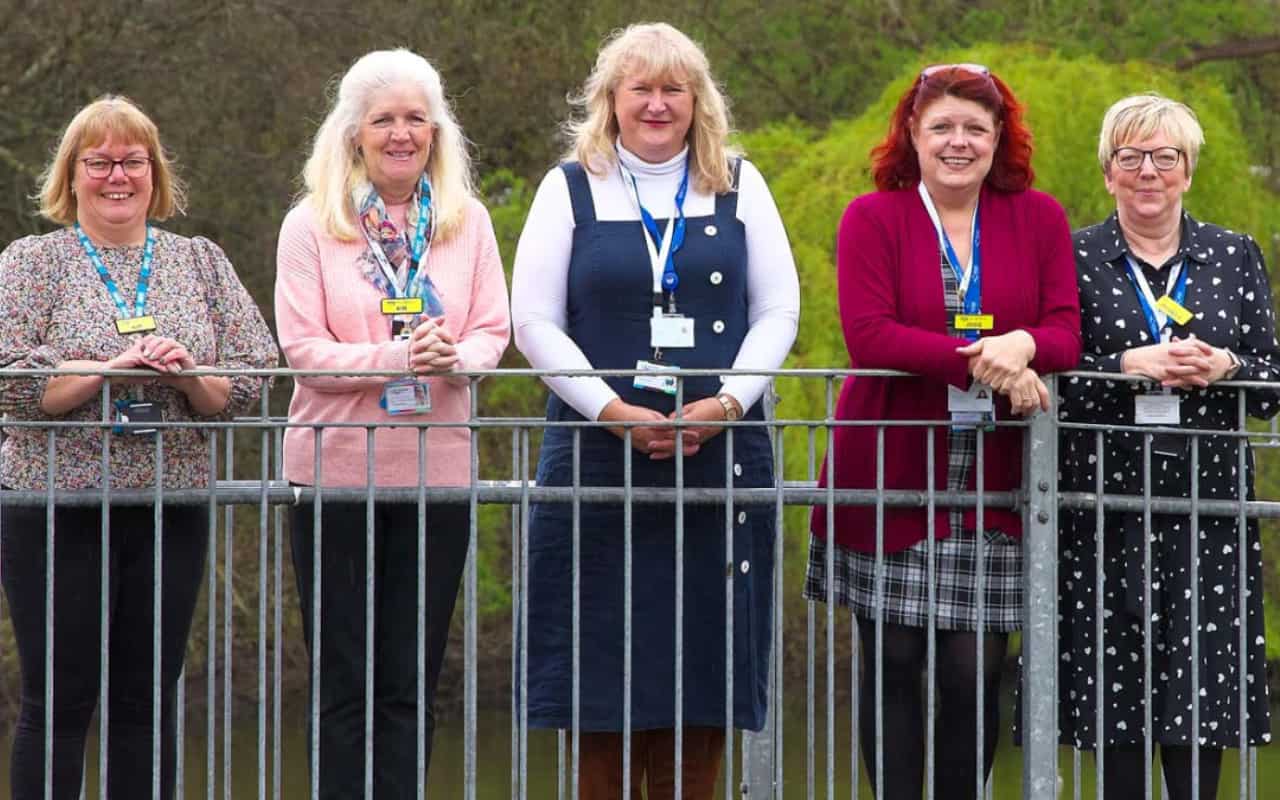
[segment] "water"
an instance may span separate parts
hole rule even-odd
[[[477,798],[511,797],[511,716],[505,713],[483,713],[477,722]],[[459,798],[463,796],[463,730],[460,718],[443,722],[437,733],[428,789],[429,798]],[[215,781],[214,799],[224,797],[221,730],[210,769],[202,719],[188,718],[187,728],[184,799],[195,800],[209,797],[208,776],[211,771]],[[249,714],[244,721],[233,724],[231,797],[239,800],[258,797],[258,753],[256,721]],[[784,713],[784,789],[789,797],[805,797],[807,741],[803,700]],[[305,723],[301,718],[284,723],[282,750],[282,798],[309,798]],[[552,800],[557,797],[557,737],[554,732],[533,731],[529,737],[529,800]],[[1015,800],[1021,796],[1021,750],[1011,746],[1004,735],[993,773],[993,797]],[[849,711],[841,708],[836,717],[836,757],[835,784],[837,797],[851,797]],[[1258,798],[1275,797],[1280,790],[1280,747],[1264,747],[1258,749]],[[812,796],[826,797],[825,714],[819,711],[814,742],[816,783]],[[1233,750],[1226,752],[1219,799],[1228,800],[1238,796],[1238,752]],[[8,798],[8,731],[0,731],[0,797]],[[1071,750],[1061,750],[1060,771],[1064,780],[1063,798],[1073,798]],[[96,738],[89,743],[88,799],[97,797]],[[1082,798],[1094,798],[1091,756],[1083,756]],[[267,797],[271,791],[271,739],[267,739]],[[857,797],[872,799],[864,775]]]

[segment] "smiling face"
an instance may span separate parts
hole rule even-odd
[[[922,180],[934,199],[947,197],[964,200],[977,195],[991,168],[1000,133],[999,124],[991,112],[977,102],[945,95],[923,108],[914,118],[911,127],[911,139],[917,155]]]
[[[1150,156],[1144,156],[1138,169],[1131,171],[1121,169],[1112,158],[1103,175],[1107,191],[1115,198],[1117,209],[1123,223],[1138,221],[1149,226],[1170,227],[1176,223],[1181,214],[1181,196],[1190,188],[1191,179],[1187,171],[1187,159],[1184,155],[1173,169],[1161,172],[1156,168]],[[1177,146],[1165,133],[1158,133],[1142,141],[1122,142],[1116,147],[1131,147],[1146,151]]]
[[[138,242],[144,238],[148,211],[151,203],[153,188],[153,172],[150,167],[138,177],[126,176],[123,164],[112,164],[108,176],[100,178],[90,177],[84,163],[84,159],[103,159],[122,161],[133,158],[149,159],[150,155],[145,145],[118,141],[112,136],[105,141],[92,147],[85,147],[78,153],[72,185],[75,194],[77,220],[90,236],[101,243],[113,244]]]
[[[619,83],[613,94],[613,111],[618,123],[620,140],[623,147],[648,162],[661,163],[674,157],[684,148],[693,117],[695,97],[692,90],[684,76],[650,76],[629,72]]]
[[[404,82],[373,91],[356,138],[356,144],[362,154],[368,178],[386,203],[407,202],[425,170],[433,140],[434,130],[427,99],[419,87]]]

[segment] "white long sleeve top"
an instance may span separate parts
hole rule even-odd
[[[516,345],[535,369],[592,369],[592,365],[577,344],[566,334],[568,283],[574,221],[568,186],[561,168],[550,169],[539,186],[517,248],[512,281],[512,316]],[[736,369],[779,369],[795,340],[799,315],[799,287],[795,264],[781,217],[761,173],[747,160],[742,161],[736,217],[744,223],[746,238],[749,329],[731,366]],[[674,213],[674,198],[682,177],[687,150],[665,163],[648,163],[618,145],[616,149],[621,162],[635,178],[640,198],[656,219],[670,218]],[[632,190],[615,165],[602,176],[588,173],[596,217],[599,221],[638,221],[640,216]],[[602,378],[545,378],[549,387],[587,419],[594,420],[617,395]],[[745,411],[754,405],[768,386],[767,376],[732,375],[726,379],[722,390],[739,401]],[[687,218],[714,215],[715,196],[690,186],[683,209]]]

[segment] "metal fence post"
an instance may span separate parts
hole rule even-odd
[[[1027,436],[1024,481],[1028,497],[1024,519],[1024,546],[1025,614],[1022,638],[1023,680],[1022,692],[1023,770],[1023,800],[1055,800],[1057,793],[1057,712],[1057,616],[1058,428],[1056,421],[1056,379],[1048,375],[1050,395],[1055,401],[1052,411],[1032,416]]]
[[[740,796],[744,798],[775,798],[773,758],[776,738],[777,721],[781,713],[781,704],[774,690],[774,680],[767,681],[767,712],[764,726],[760,732],[742,731],[742,765],[740,789]],[[781,459],[779,440],[774,434],[774,428],[769,426],[770,440],[775,444],[773,454],[775,487],[782,487],[785,476],[785,465]],[[774,383],[772,379],[762,398],[764,417],[767,423],[772,423],[775,419],[776,396],[774,392]],[[773,675],[778,654],[778,638],[776,634],[771,637],[769,665],[766,674]],[[774,606],[784,603],[784,598],[775,589]],[[784,536],[783,524],[777,526],[776,536],[780,538]],[[783,565],[780,560],[774,566],[774,570],[783,570]]]

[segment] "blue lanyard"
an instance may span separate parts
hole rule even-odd
[[[406,291],[409,297],[421,296],[422,287],[416,280],[419,268],[429,248],[429,239],[428,234],[434,226],[431,224],[434,211],[432,203],[430,182],[424,173],[421,179],[419,190],[419,212],[411,242],[410,265],[406,279]]]
[[[154,247],[154,234],[150,225],[146,225],[146,235],[141,267],[135,293],[134,310],[131,314],[121,293],[110,275],[97,250],[77,222],[74,227],[79,241],[87,256],[97,271],[118,310],[118,319],[128,319],[132,317],[141,317],[145,315],[146,305]]]
[[[944,255],[956,278],[958,289],[964,293],[962,299],[963,314],[981,314],[981,269],[980,246],[980,222],[977,206],[974,210],[971,225],[971,244],[970,267],[967,274],[962,267],[925,185],[922,181],[918,186],[918,191],[934,225],[941,243]],[[978,339],[978,330],[967,330],[962,333],[967,339],[974,340]]]
[[[1159,344],[1162,340],[1162,331],[1168,324],[1168,317],[1154,307],[1155,298],[1148,283],[1131,258],[1126,255],[1125,260],[1127,268],[1126,274],[1137,295],[1139,304],[1153,338],[1153,342]],[[1166,285],[1167,293],[1171,299],[1180,305],[1184,303],[1187,287],[1189,270],[1185,259],[1175,268],[1178,272],[1171,291]],[[1165,317],[1162,321],[1159,316]]]
[[[687,157],[683,176],[675,197],[675,216],[674,227],[670,245],[663,268],[661,286],[665,291],[674,292],[680,283],[674,263],[674,254],[682,247],[685,236],[686,221],[683,211],[683,203],[686,197],[689,183],[689,167]],[[643,224],[656,247],[662,248],[663,235],[651,213],[646,209],[641,201],[635,176],[629,174],[630,179]]]

